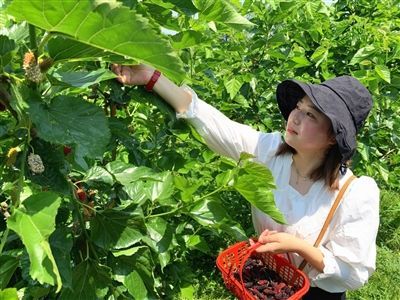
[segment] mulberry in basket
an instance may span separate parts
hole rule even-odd
[[[257,299],[245,288],[242,276],[243,267],[248,258],[254,256],[254,251],[259,245],[259,243],[250,247],[247,242],[238,242],[220,253],[217,259],[217,266],[221,272],[225,285],[237,298],[245,300],[250,300]],[[266,253],[258,254],[255,255],[262,260],[264,265],[269,269],[277,273],[283,280],[287,284],[291,286],[296,286],[296,290],[294,294],[290,296],[287,300],[294,300],[301,299],[307,292],[310,286],[307,276],[284,258],[278,255]]]

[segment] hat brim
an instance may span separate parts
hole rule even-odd
[[[285,80],[279,84],[276,91],[276,95],[279,108],[285,120],[287,120],[291,111],[296,107],[298,101],[307,95],[315,106],[319,110],[328,117],[331,122],[334,134],[339,147],[343,162],[349,160],[354,153],[356,148],[356,129],[350,113],[344,101],[334,92],[329,88],[323,85],[304,83],[293,79],[291,80]]]

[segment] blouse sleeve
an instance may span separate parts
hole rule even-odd
[[[281,137],[280,133],[262,133],[254,129],[249,126],[232,121],[217,109],[198,98],[196,93],[185,85],[183,88],[191,92],[192,96],[192,101],[186,112],[182,113],[177,113],[177,118],[183,118],[192,124],[203,138],[210,149],[222,155],[238,160],[241,152],[246,152],[254,155],[257,157],[262,153],[264,160],[267,155],[275,154],[277,148],[281,141]]]
[[[375,270],[376,252],[376,240],[379,224],[379,189],[373,179],[369,177],[361,177],[355,180],[344,197],[335,217],[337,220],[333,223],[335,224],[324,242],[320,247],[324,257],[324,269],[322,274],[315,271],[309,273],[310,278],[314,285],[323,289],[330,290],[331,282],[335,281],[337,287],[341,287],[337,292],[356,289],[364,285]]]

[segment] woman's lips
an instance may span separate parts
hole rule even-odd
[[[297,132],[290,128],[288,128],[286,129],[287,133],[292,134],[298,135],[297,134]]]

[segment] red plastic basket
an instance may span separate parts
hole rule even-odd
[[[245,300],[253,300],[255,299],[251,293],[247,291],[242,282],[238,281],[233,274],[236,272],[242,273],[243,266],[247,260],[252,254],[259,244],[250,247],[247,242],[240,242],[231,246],[219,254],[216,263],[221,273],[226,286],[237,298]],[[297,300],[302,298],[302,296],[306,294],[309,289],[310,285],[308,278],[304,273],[291,264],[284,258],[275,254],[263,253],[261,254],[257,254],[268,268],[278,273],[281,278],[288,284],[300,287],[288,300]]]

